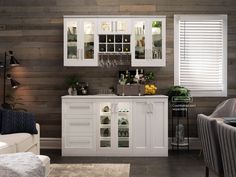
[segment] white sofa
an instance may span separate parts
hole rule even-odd
[[[21,152],[32,152],[35,154],[39,155],[40,153],[40,145],[39,141],[40,137],[40,128],[39,124],[36,124],[36,127],[38,131],[38,134],[30,135],[32,134],[26,133],[18,133],[8,134],[4,135],[0,134],[0,154],[12,153]]]
[[[22,152],[32,152],[37,155],[42,162],[45,167],[46,171],[45,173],[45,177],[48,176],[48,175],[50,171],[50,161],[49,157],[43,155],[39,155],[40,153],[40,128],[39,124],[36,124],[36,127],[38,131],[38,134],[34,134],[34,135],[27,133],[18,133],[8,134],[4,135],[0,134],[0,154],[4,154]]]

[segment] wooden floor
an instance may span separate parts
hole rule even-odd
[[[185,151],[177,152],[169,151],[169,157],[159,157],[155,158],[139,157],[84,157],[62,157],[60,151],[56,150],[41,150],[41,154],[48,155],[51,159],[51,163],[130,163],[130,177],[205,177],[204,169],[205,170],[203,159],[203,157],[199,155],[199,151],[191,151],[189,152]],[[216,177],[214,174],[210,173],[210,177]]]

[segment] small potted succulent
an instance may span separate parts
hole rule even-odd
[[[78,86],[79,80],[76,75],[70,75],[72,76],[68,76],[66,79],[66,83],[69,88],[68,87],[68,91],[69,95],[77,95],[77,91],[76,87]]]

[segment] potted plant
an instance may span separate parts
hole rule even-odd
[[[76,88],[79,82],[79,80],[76,75],[70,75],[72,76],[68,76],[66,79],[66,83],[69,88],[68,87],[68,91],[69,95],[77,95],[77,89]]]
[[[168,90],[167,94],[169,98],[169,101],[172,103],[179,104],[177,103],[184,104],[188,104],[190,102],[191,94],[190,96],[190,91],[186,88],[182,86],[171,86]]]
[[[153,95],[156,94],[157,86],[156,88],[155,78],[155,74],[152,72],[147,72],[144,77],[145,81],[145,94],[149,95]]]

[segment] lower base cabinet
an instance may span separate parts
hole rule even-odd
[[[65,156],[168,156],[168,97],[160,95],[161,96],[146,96],[142,97],[134,96],[130,97],[120,96],[62,96],[62,155]]]

